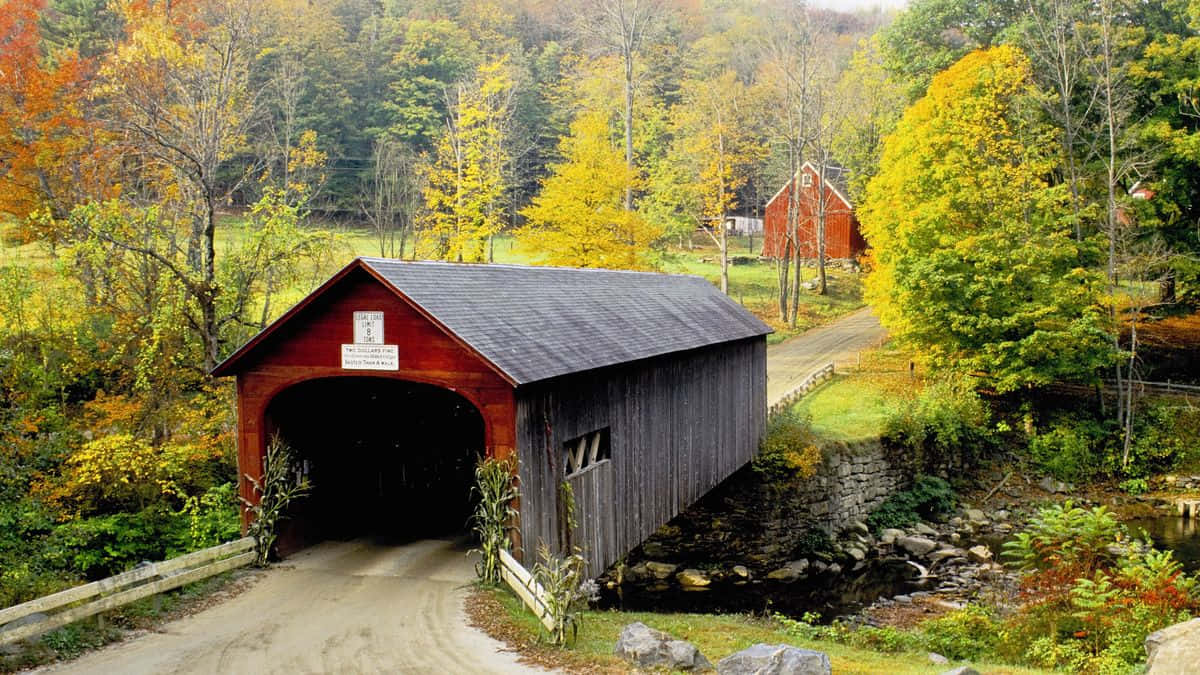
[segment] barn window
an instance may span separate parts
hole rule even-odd
[[[801,183],[802,187],[812,187],[813,183],[813,178],[811,174],[807,173],[803,173],[801,176]]]
[[[567,478],[577,475],[611,458],[609,427],[606,427],[569,440],[563,444],[564,460],[564,472]]]

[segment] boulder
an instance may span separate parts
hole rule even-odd
[[[894,544],[897,539],[906,535],[905,530],[894,528],[887,528],[882,531],[880,540],[884,544],[890,545]]]
[[[978,671],[969,666],[960,666],[960,667],[949,670],[942,673],[939,675],[981,675]]]
[[[790,561],[783,567],[768,573],[767,578],[772,580],[790,582],[794,581],[800,577],[805,575],[810,565],[808,559],[802,559],[794,561]]]
[[[846,550],[847,555],[857,561],[862,561],[865,559],[866,555],[865,551],[858,546],[849,546]]]
[[[760,643],[733,654],[718,662],[716,671],[721,675],[831,675],[832,669],[828,656],[821,652],[784,645],[769,645]]]
[[[978,524],[983,524],[988,522],[988,519],[982,510],[976,509],[966,509],[964,513],[968,521]]]
[[[750,575],[749,569],[742,565],[735,565],[732,569],[733,574],[738,577],[743,579],[747,579]]]
[[[916,533],[932,537],[937,537],[939,532],[924,522],[918,522],[913,528]]]
[[[675,571],[678,566],[674,564],[650,561],[644,563],[645,567],[650,574],[656,578],[661,580],[669,578]]]
[[[1186,673],[1194,673],[1200,670],[1200,618],[1193,619],[1164,628],[1149,635],[1145,640],[1145,648],[1148,653],[1146,675],[1182,675]]]
[[[1047,492],[1052,493],[1069,493],[1073,491],[1073,486],[1067,483],[1053,479],[1049,477],[1045,477],[1038,482],[1038,487]]]
[[[710,578],[703,572],[699,570],[688,568],[676,574],[676,578],[680,585],[686,588],[700,588],[709,586],[712,582]]]
[[[983,545],[976,545],[967,550],[967,555],[968,559],[976,563],[983,563],[990,562],[993,556],[991,550],[987,547]]]
[[[966,554],[960,549],[956,548],[942,548],[929,553],[926,557],[933,562],[937,562],[948,558],[965,557]]]
[[[897,539],[895,544],[914,555],[922,556],[934,550],[938,546],[936,542],[926,538],[913,536],[905,536]]]
[[[870,529],[863,521],[854,521],[848,526],[847,530],[852,533],[857,533],[865,536],[870,534]]]
[[[945,665],[949,663],[949,659],[942,655],[931,651],[928,655],[928,659],[932,664],[939,665]]]
[[[668,634],[651,628],[640,622],[635,622],[624,627],[617,641],[614,653],[618,656],[641,668],[663,667],[675,670],[712,671],[712,665],[698,650],[695,646],[683,641],[675,640]]]

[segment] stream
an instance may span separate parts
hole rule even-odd
[[[1127,520],[1126,524],[1133,536],[1142,537],[1139,531],[1150,537],[1156,548],[1173,550],[1175,558],[1181,563],[1185,572],[1193,574],[1200,570],[1200,524],[1197,520],[1175,516],[1160,516]]]
[[[790,583],[758,578],[744,579],[731,575],[714,575],[711,585],[701,588],[683,589],[677,584],[653,581],[627,582],[623,585],[602,590],[599,605],[603,607],[635,611],[708,613],[779,613],[798,618],[809,612],[819,613],[824,621],[855,613],[879,599],[931,589],[927,580],[920,579],[916,568],[900,558],[889,556],[882,558],[868,558],[859,569],[835,574],[826,573],[807,577]],[[1200,571],[1200,522],[1173,516],[1162,516],[1125,521],[1131,533],[1138,537],[1149,536],[1157,548],[1172,549],[1188,574]],[[978,536],[973,542],[986,545],[999,560],[1005,535]]]
[[[634,611],[707,613],[760,613],[776,612],[797,618],[808,612],[818,612],[824,620],[855,613],[879,598],[920,591],[928,584],[919,580],[916,568],[897,558],[869,560],[862,569],[854,572],[814,575],[789,583],[764,579],[740,580],[716,579],[706,588],[685,590],[673,584],[630,584],[602,591],[599,606]]]

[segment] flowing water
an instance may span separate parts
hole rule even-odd
[[[1160,517],[1142,518],[1125,521],[1132,534],[1140,537],[1139,531],[1150,537],[1157,548],[1173,550],[1176,560],[1180,561],[1185,572],[1194,573],[1200,570],[1200,521],[1193,519],[1174,516],[1158,516]]]
[[[825,620],[851,614],[880,598],[927,589],[927,580],[919,580],[917,569],[900,559],[871,560],[860,570],[837,575],[827,574],[814,575],[788,583],[770,580],[716,580],[705,589],[685,590],[673,585],[627,584],[616,589],[606,589],[601,595],[601,606],[637,611],[712,613],[752,613],[775,612],[798,618],[809,612],[816,612]]]

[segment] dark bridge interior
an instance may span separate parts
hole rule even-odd
[[[279,552],[285,554],[324,539],[348,539],[367,535],[394,542],[456,534],[466,530],[471,509],[474,464],[484,450],[484,422],[472,403],[451,391],[434,386],[386,378],[346,377],[308,381],[287,389],[273,400],[267,411],[268,433],[277,433],[292,446],[299,469],[307,474],[313,490],[307,497],[294,503],[281,529]]]

